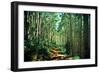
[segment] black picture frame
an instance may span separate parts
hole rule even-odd
[[[21,2],[13,1],[15,2],[11,2],[11,71],[16,71],[14,72],[19,71],[28,71],[39,70],[43,70],[58,69],[73,68],[90,67],[94,67],[97,66],[97,6],[90,6],[78,5],[74,5],[60,4],[56,4],[42,3],[27,2]],[[34,68],[19,68],[18,65],[18,58],[19,60],[18,55],[18,45],[19,47],[18,42],[18,38],[19,40],[18,35],[19,37],[18,32],[19,34],[18,29],[19,29],[18,26],[18,21],[19,23],[18,18],[19,17],[18,10],[18,6],[21,6],[19,5],[34,6],[41,6],[52,7],[56,7],[67,8],[65,7],[71,8],[90,9],[95,10],[95,63],[94,64],[90,64],[78,65],[62,66],[58,66],[46,67],[40,67],[36,68],[38,67]]]

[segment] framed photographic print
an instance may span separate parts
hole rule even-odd
[[[11,70],[14,71],[24,71],[37,70],[54,69],[71,68],[90,67],[97,66],[97,7],[95,6],[87,6],[75,5],[55,4],[43,3],[23,2],[12,2],[11,5]]]

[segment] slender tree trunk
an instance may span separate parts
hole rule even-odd
[[[73,33],[72,28],[72,15],[70,13],[70,21],[69,30],[70,28],[69,33],[69,39],[70,37],[69,42],[70,54],[71,56],[75,55],[73,54],[73,50],[72,43],[73,45],[72,36]]]

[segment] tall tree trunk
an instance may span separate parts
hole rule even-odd
[[[84,48],[84,17],[83,14],[81,20],[82,18],[81,22],[82,21],[81,25],[82,24],[81,37],[81,57],[83,60],[85,51]]]
[[[70,54],[72,57],[74,55],[73,51],[73,47],[71,46],[73,46],[72,35],[73,34],[72,27],[72,14],[70,14],[70,19],[69,30],[70,28],[69,33],[69,42]]]
[[[84,52],[85,50],[84,54],[84,58],[89,58],[90,56],[90,39],[89,41],[90,37],[90,33],[89,22],[89,16],[86,14],[84,14],[84,20],[83,18],[84,22],[84,33],[83,31],[84,35],[83,34],[84,38],[84,41],[85,39],[84,44]]]

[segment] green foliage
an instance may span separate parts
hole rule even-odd
[[[81,58],[78,56],[74,56],[73,59],[76,59],[74,60],[79,59]]]
[[[62,53],[60,54],[72,56],[74,60],[75,59],[86,58],[86,55],[88,59],[89,57],[88,53],[89,49],[89,31],[89,27],[90,21],[89,23],[90,16],[87,14],[78,14],[70,13],[52,12],[47,12],[29,11],[25,11],[24,14],[24,60],[27,61],[36,61],[41,60],[39,61],[46,60],[51,60],[50,55],[51,54],[50,51],[51,50],[55,48],[60,49],[58,50]]]

